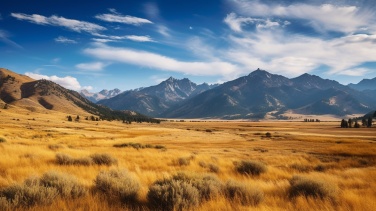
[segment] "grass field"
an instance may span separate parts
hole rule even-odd
[[[93,121],[67,122],[65,114],[55,112],[43,113],[30,113],[22,110],[15,112],[10,109],[0,111],[0,210],[135,210],[164,209],[227,210],[376,210],[376,128],[341,129],[338,122],[305,123],[301,122],[164,122],[160,124],[134,123],[129,125],[118,122]],[[48,177],[55,174],[60,176],[58,180],[69,182],[58,184],[77,184],[66,192],[67,185],[60,189],[48,182]],[[164,205],[159,196],[159,191],[172,194],[173,202],[166,202],[166,207],[157,207]],[[206,195],[201,191],[210,186]],[[205,177],[210,177],[209,183],[205,183]],[[120,182],[115,178],[128,178]]]

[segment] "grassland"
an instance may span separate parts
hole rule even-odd
[[[15,185],[26,184],[32,177],[35,184],[47,184],[46,179],[50,175],[60,174],[74,178],[79,187],[86,190],[78,197],[56,193],[50,202],[7,208],[13,210],[149,210],[151,197],[148,193],[150,188],[160,190],[159,184],[171,184],[175,187],[186,188],[186,183],[169,181],[182,172],[195,178],[210,175],[217,179],[209,181],[221,188],[225,187],[225,191],[217,190],[215,197],[208,197],[204,200],[192,198],[191,204],[197,204],[190,209],[203,210],[376,210],[376,128],[341,129],[338,122],[305,123],[301,122],[163,122],[159,124],[125,124],[118,122],[94,122],[81,119],[80,122],[66,122],[66,114],[56,112],[32,113],[22,110],[16,112],[10,109],[0,111],[0,191]],[[103,182],[115,180],[116,175],[129,175],[132,180],[124,183],[131,188],[125,190],[108,186]],[[262,165],[263,170],[255,174],[251,171],[244,171],[243,162],[255,162],[248,165]],[[240,195],[231,195],[231,191],[238,187],[243,191],[251,190],[250,203],[245,203],[249,199]],[[56,161],[59,155],[67,155],[71,161],[66,163]],[[105,160],[108,155],[109,162],[96,162],[95,157]],[[187,189],[187,197],[199,193]]]

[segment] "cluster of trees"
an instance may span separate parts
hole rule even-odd
[[[314,120],[316,119],[304,119],[304,122],[320,122],[320,120],[318,119]]]
[[[342,119],[341,124],[341,128],[359,128],[361,127],[357,119],[353,119],[349,118],[347,122],[345,119]],[[369,115],[368,119],[364,118],[362,120],[362,126],[365,127],[372,127],[373,122],[373,118],[370,116]]]
[[[131,117],[123,118],[123,123],[130,124],[133,122],[141,123],[144,122],[151,123],[155,123],[159,124],[160,122],[160,120],[151,118],[144,116],[133,116],[135,117]],[[85,120],[90,121],[88,120],[94,121],[105,120],[105,119],[93,116],[87,117],[89,116],[85,117]],[[67,120],[71,122],[73,121],[73,117],[69,115],[68,117],[67,115]],[[78,122],[80,120],[80,116],[78,114],[74,120]],[[116,120],[118,119],[111,119],[108,121]]]

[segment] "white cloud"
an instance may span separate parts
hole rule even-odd
[[[40,15],[37,14],[29,15],[21,13],[11,13],[11,15],[19,20],[24,20],[33,23],[41,25],[49,25],[63,27],[67,28],[73,31],[80,32],[96,33],[100,31],[106,30],[106,28],[96,24],[84,21],[81,21],[72,19],[68,19],[66,18],[53,15],[54,16],[47,17]]]
[[[92,86],[85,86],[81,87],[82,91],[83,89],[89,91],[90,91],[94,89]]]
[[[348,69],[337,73],[338,75],[355,76],[363,76],[371,72],[372,71],[366,68],[354,68],[352,69]]]
[[[166,37],[171,37],[170,30],[169,28],[163,25],[158,25],[157,28],[158,33],[159,33]]]
[[[154,40],[148,36],[143,36],[129,35],[130,36],[125,36],[126,38],[127,39],[138,42],[154,42]]]
[[[257,18],[245,17],[240,17],[238,16],[234,13],[229,13],[224,20],[225,23],[229,26],[231,30],[238,33],[243,32],[243,26],[247,25],[248,24],[255,24],[257,29],[268,29],[278,27],[283,27],[290,24],[290,22],[289,21],[285,21],[280,23],[280,21],[273,21],[268,18],[266,19]]]
[[[92,38],[93,41],[101,43],[113,42],[117,42],[117,40],[110,39],[96,38]]]
[[[128,16],[128,15],[125,16],[117,14],[99,14],[101,15],[96,15],[95,18],[96,18],[103,21],[111,22],[122,23],[127,24],[134,25],[138,26],[144,24],[150,24],[154,23],[149,20],[132,16]]]
[[[54,39],[54,40],[59,43],[76,44],[77,42],[75,40],[69,39],[65,37],[61,36],[58,37]]]
[[[236,17],[238,16],[234,13],[229,13],[231,14],[228,14],[224,20],[224,21],[233,31],[238,32],[242,32],[242,25],[244,25],[248,23],[253,23],[255,20],[253,18],[245,17]]]
[[[95,36],[101,37],[106,39],[99,39],[96,41],[104,43],[112,41],[120,40],[124,40],[126,39],[138,42],[156,42],[149,36],[141,36],[133,35],[119,36],[115,36],[99,34],[95,34]]]
[[[44,79],[52,81],[68,89],[74,90],[78,90],[81,89],[81,86],[77,79],[71,76],[61,77],[55,76],[57,75],[50,76],[38,74],[36,73],[26,72],[25,75],[37,80]]]
[[[355,32],[373,23],[374,19],[374,12],[361,10],[359,7],[353,6],[339,6],[331,4],[313,5],[302,3],[297,3],[289,5],[285,5],[273,3],[266,4],[258,0],[251,0],[247,1],[239,0],[230,0],[231,4],[233,4],[239,13],[243,15],[248,15],[254,17],[278,17],[296,19],[304,20],[318,31],[332,31],[348,33]]]
[[[288,34],[281,31],[267,31],[263,30],[253,33],[243,34],[243,37],[236,36],[228,36],[232,43],[232,47],[226,51],[226,56],[230,61],[235,62],[251,70],[258,68],[265,69],[272,72],[294,77],[307,72],[310,72],[321,66],[325,66],[329,67],[328,74],[336,74],[349,75],[355,73],[348,71],[366,62],[376,62],[376,43],[373,36],[369,35],[353,35],[327,40],[295,34]],[[365,71],[357,71],[357,74],[365,74]]]
[[[167,71],[179,72],[192,75],[228,75],[233,74],[236,69],[236,67],[230,63],[217,61],[213,62],[189,62],[176,60],[176,59],[157,54],[144,51],[138,51],[133,49],[125,48],[110,47],[103,44],[92,48],[88,48],[84,50],[85,53],[92,56],[100,59],[120,62],[130,64],[162,70]]]
[[[107,65],[101,62],[94,62],[92,63],[81,63],[76,65],[76,68],[87,71],[100,71],[104,69]]]
[[[115,8],[108,8],[108,9],[111,13],[118,14],[119,14]]]

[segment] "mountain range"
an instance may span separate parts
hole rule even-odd
[[[66,89],[63,87],[51,81],[45,80],[35,80],[27,76],[15,73],[7,69],[0,68],[0,104],[2,108],[12,109],[14,107],[25,109],[32,112],[43,112],[51,110],[73,115],[83,115],[87,116],[92,115],[98,116],[102,119],[106,119],[111,120],[116,119],[130,121],[143,121],[154,122],[155,120],[133,111],[123,109],[122,111],[115,111],[111,109],[94,103],[83,97],[76,91]]]
[[[95,103],[99,101],[100,100],[107,99],[115,96],[121,93],[121,90],[120,90],[116,88],[112,90],[108,90],[104,89],[101,91],[97,93],[93,93],[88,91],[89,90],[84,89],[79,92],[82,96]]]
[[[179,80],[171,77],[157,85],[141,89],[126,91],[112,98],[101,100],[96,103],[107,106],[113,109],[120,110],[126,109],[133,110],[137,111],[144,114],[152,116],[161,116],[162,113],[180,103],[204,92],[217,86],[218,85],[210,85],[206,83],[198,85],[192,82],[186,78]]]
[[[314,75],[306,74],[290,79],[280,75],[273,74],[259,69],[247,75],[220,85],[196,84],[186,79],[181,80],[170,78],[155,86],[144,88],[140,90],[126,91],[112,98],[98,101],[97,103],[118,110],[127,109],[134,110],[152,116],[164,118],[211,118],[234,119],[261,119],[270,114],[276,118],[286,118],[283,114],[287,111],[298,114],[309,115],[322,115],[329,114],[339,116],[351,114],[364,114],[376,108],[376,90],[358,90],[350,86],[345,86],[334,80],[323,79]]]

